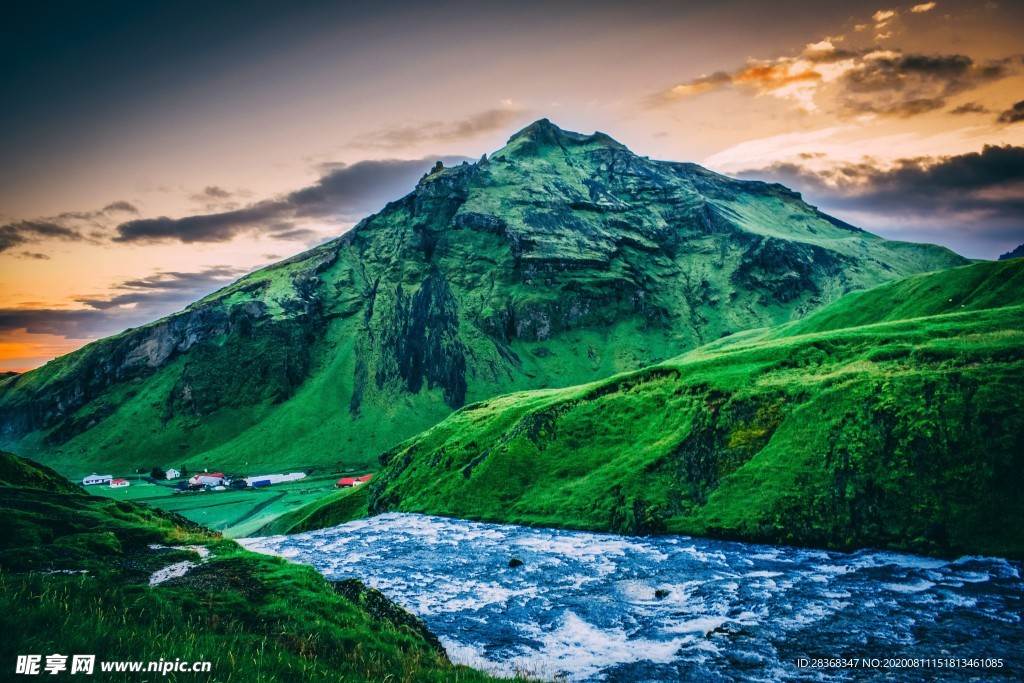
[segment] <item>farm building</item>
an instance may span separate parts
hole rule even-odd
[[[181,477],[181,473],[178,469],[170,468],[165,471],[166,478],[167,480],[176,479]]]
[[[257,476],[247,477],[244,479],[249,486],[258,487],[264,486],[302,479],[308,476],[304,473],[298,472],[296,473],[261,475]]]
[[[336,487],[344,488],[358,486],[371,480],[373,475],[369,474],[361,477],[345,477],[338,480]]]
[[[190,480],[189,478],[189,484],[208,486],[216,486],[223,485],[227,482],[225,475],[219,472],[210,473],[206,472],[195,474]]]
[[[130,486],[130,482],[128,480],[121,478],[111,479],[109,486],[112,488],[118,488]]]
[[[111,475],[100,475],[93,473],[82,480],[82,485],[90,485],[107,484],[111,482],[114,477]]]

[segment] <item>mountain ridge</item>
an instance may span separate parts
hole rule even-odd
[[[588,381],[656,362],[727,334],[797,318],[844,294],[902,275],[966,263],[944,248],[887,241],[827,216],[781,185],[729,179],[697,166],[639,158],[607,135],[570,133],[543,119],[519,131],[489,159],[426,173],[414,189],[334,240],[242,278],[174,315],[92,344],[28,373],[0,380],[0,440],[4,446],[77,474],[98,466],[166,464],[250,469],[254,467],[373,466],[378,453],[438,421],[466,402],[510,391]]]

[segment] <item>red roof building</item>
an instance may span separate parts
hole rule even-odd
[[[370,481],[373,475],[371,474],[370,474],[355,478],[351,477],[345,477],[338,480],[336,487],[352,487],[360,485]]]

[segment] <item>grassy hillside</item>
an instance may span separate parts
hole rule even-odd
[[[112,660],[212,662],[211,674],[169,673],[160,680],[277,681],[475,681],[492,680],[472,670],[451,665],[435,639],[418,620],[354,580],[331,585],[311,568],[252,553],[178,517],[133,504],[89,496],[52,471],[6,453],[0,453],[0,510],[5,522],[0,529],[0,633],[0,656],[7,678],[13,675],[17,655],[56,653],[95,653],[97,680],[153,680],[153,674],[101,674],[99,662]],[[155,571],[185,560],[197,564],[186,574],[151,587],[150,578]],[[58,679],[76,680],[66,672]]]
[[[513,136],[506,147],[480,162],[429,172],[412,193],[365,220],[343,237],[255,273],[168,318],[95,343],[30,372],[0,379],[0,445],[53,466],[74,479],[94,471],[131,472],[137,467],[211,468],[246,475],[285,469],[374,467],[378,453],[435,424],[464,404],[515,391],[574,385],[650,365],[731,333],[795,320],[845,294],[901,276],[959,265],[965,260],[941,247],[887,241],[825,215],[783,186],[731,179],[694,165],[640,158],[607,136],[569,133],[543,119]]]
[[[402,510],[486,520],[639,533],[671,532],[842,548],[878,546],[930,553],[982,553],[1024,558],[1024,527],[1011,522],[1024,514],[1024,260],[981,264],[909,278],[850,296],[796,323],[731,336],[659,365],[578,387],[512,394],[466,406],[439,425],[389,451],[382,459],[386,466],[369,485],[369,511]]]

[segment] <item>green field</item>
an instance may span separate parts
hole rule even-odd
[[[125,500],[148,505],[180,515],[228,537],[243,537],[252,534],[278,517],[336,493],[335,483],[342,474],[322,474],[309,476],[302,480],[277,484],[268,487],[221,491],[177,492],[170,483],[153,484],[136,478],[128,488],[111,488],[107,486],[94,486],[84,487],[88,493],[116,500]]]

